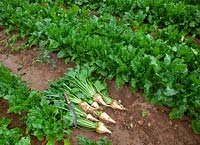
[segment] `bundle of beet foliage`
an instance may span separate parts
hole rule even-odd
[[[92,69],[85,68],[81,69],[80,68],[74,69],[69,69],[63,78],[58,79],[56,82],[51,83],[51,87],[44,91],[44,95],[49,102],[49,105],[52,105],[56,107],[60,110],[62,110],[64,120],[68,120],[72,126],[77,127],[82,127],[94,130],[98,133],[112,133],[103,123],[115,123],[117,122],[104,111],[104,107],[109,107],[115,109],[122,110],[126,110],[120,102],[109,97],[106,91],[106,85],[99,80],[93,81],[91,75]]]
[[[69,136],[65,136],[66,132],[70,136],[73,124],[75,124],[79,127],[85,127],[90,129],[95,130],[100,133],[110,132],[101,121],[105,119],[102,117],[106,117],[107,121],[111,121],[115,124],[115,121],[108,117],[106,113],[97,109],[91,110],[94,112],[87,113],[82,110],[80,105],[87,104],[88,107],[90,103],[89,101],[88,105],[86,100],[80,98],[71,92],[66,87],[68,84],[67,78],[70,78],[67,72],[64,78],[59,79],[51,84],[51,87],[43,92],[39,92],[32,89],[27,86],[19,77],[12,73],[0,63],[0,97],[8,101],[9,103],[9,107],[7,111],[9,113],[23,114],[23,119],[20,121],[24,121],[26,124],[26,134],[22,134],[22,130],[19,128],[15,128],[9,129],[8,126],[11,122],[11,120],[6,118],[0,118],[0,144],[17,144],[30,145],[30,135],[34,135],[40,140],[46,140],[48,145],[53,145],[55,141],[59,140],[63,140],[66,145],[69,141]],[[87,138],[79,137],[78,141],[83,142],[79,144],[95,144],[95,141],[89,140]],[[71,109],[75,111],[72,113],[65,99],[64,94],[68,95],[68,99],[70,100]],[[103,138],[98,141],[104,142],[107,145],[111,142]],[[92,116],[96,115],[100,118],[92,121],[88,120],[92,118]],[[106,86],[98,81],[101,89],[105,90]],[[72,68],[69,72],[73,72],[78,73],[74,70]],[[109,100],[113,103],[112,99]],[[80,104],[77,104],[78,100]],[[78,86],[76,89],[79,90]],[[75,114],[77,116],[72,116]],[[68,87],[72,87],[71,85]]]

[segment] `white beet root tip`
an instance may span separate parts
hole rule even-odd
[[[90,120],[91,121],[98,122],[99,120],[94,117],[90,114],[87,114],[86,119]]]
[[[93,98],[93,102],[94,101],[105,106],[109,106],[109,105],[105,103],[105,102],[100,94],[96,93]]]
[[[116,121],[113,120],[107,113],[100,111],[94,111],[92,114],[101,120],[101,121],[109,123],[114,123],[115,125]]]
[[[96,132],[101,134],[104,133],[111,133],[109,134],[113,133],[108,129],[107,128],[104,124],[105,123],[99,122],[98,122],[96,130]]]
[[[79,103],[80,108],[81,106],[81,110],[82,108],[84,112],[88,113],[92,113],[97,110],[96,108],[92,107],[86,102],[81,102],[82,103]]]
[[[108,122],[116,124],[116,121],[111,118],[106,112],[104,112],[100,114],[99,119],[102,119],[100,120],[110,123]]]
[[[93,107],[99,110],[103,110],[102,109],[97,102],[94,101],[91,105]]]
[[[103,121],[107,122],[116,123],[108,114],[104,112],[99,111],[98,112],[96,108],[92,107],[87,103],[86,102],[82,102],[80,103],[79,104],[80,108],[84,110],[83,111],[89,114],[92,114],[96,116]]]
[[[122,110],[126,110],[126,108],[116,100],[112,100],[114,101],[108,106],[114,109]]]

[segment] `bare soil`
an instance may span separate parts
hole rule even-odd
[[[150,104],[146,101],[142,95],[142,92],[140,92],[133,94],[128,86],[124,86],[123,88],[117,88],[114,81],[108,81],[109,93],[112,97],[118,100],[121,100],[123,105],[127,107],[127,111],[117,111],[110,109],[105,110],[118,122],[115,125],[111,124],[107,124],[108,128],[112,131],[111,135],[107,134],[103,135],[100,135],[94,132],[90,132],[82,129],[73,129],[73,136],[71,137],[71,141],[73,145],[77,145],[76,136],[78,135],[82,135],[92,139],[97,139],[103,136],[107,136],[107,138],[111,139],[114,145],[200,145],[200,136],[193,133],[191,129],[189,117],[188,119],[185,115],[182,120],[175,120],[171,121],[168,117],[168,113],[170,109],[163,107],[154,106]],[[3,45],[4,41],[10,37],[6,35],[0,27],[0,61],[13,72],[21,76],[24,81],[31,87],[37,89],[35,90],[41,91],[49,87],[48,80],[54,81],[58,77],[62,77],[69,67],[74,67],[74,64],[65,64],[63,60],[58,60],[53,53],[52,55],[53,59],[57,65],[56,69],[52,69],[52,66],[49,64],[40,64],[37,60],[37,49],[22,50],[22,51],[16,53],[10,52],[10,50]],[[23,121],[24,120],[20,120],[21,116],[11,113],[6,112],[9,106],[8,102],[0,98],[0,117],[4,117],[11,118],[13,121],[9,128],[19,127],[25,130],[25,125]],[[38,141],[35,137],[31,137],[31,143],[34,145],[43,145],[46,143],[43,141]],[[146,117],[142,117],[141,113],[144,111],[149,113]],[[20,45],[24,41],[19,41],[15,44]],[[63,141],[55,143],[62,145]]]

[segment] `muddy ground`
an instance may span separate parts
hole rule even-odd
[[[111,124],[107,124],[108,128],[112,131],[112,135],[100,135],[96,133],[83,130],[79,129],[73,129],[73,136],[71,137],[71,141],[73,145],[77,145],[76,136],[78,135],[82,135],[92,139],[97,139],[103,136],[106,136],[113,141],[113,145],[200,145],[200,136],[196,135],[192,132],[190,124],[190,120],[185,116],[180,120],[169,120],[168,115],[169,109],[165,107],[154,106],[145,101],[141,91],[135,94],[132,94],[129,87],[125,86],[120,89],[117,88],[114,81],[108,81],[109,93],[112,97],[116,99],[121,100],[123,105],[127,107],[127,111],[114,111],[110,109],[105,110],[117,121],[116,125]],[[49,80],[54,81],[58,77],[62,77],[69,67],[74,67],[74,64],[65,64],[63,60],[58,60],[53,53],[52,55],[53,59],[56,64],[56,69],[53,69],[51,64],[42,64],[37,61],[38,59],[37,55],[39,50],[36,48],[32,48],[28,50],[23,50],[19,52],[15,53],[10,51],[10,49],[4,47],[4,41],[10,37],[4,34],[4,29],[0,28],[0,61],[13,72],[21,76],[24,81],[31,87],[37,89],[35,90],[41,91],[49,87],[48,82]],[[0,117],[5,117],[13,119],[13,121],[10,128],[15,127],[20,127],[25,131],[25,126],[24,121],[20,120],[20,116],[11,113],[7,114],[6,111],[10,105],[4,100],[0,99]],[[31,137],[31,143],[34,145],[43,145],[45,141],[38,141],[35,137]],[[147,112],[147,116],[143,118],[141,114],[143,111]],[[15,45],[19,45],[23,43],[23,41],[18,41]],[[62,141],[55,144],[59,145],[63,144]]]

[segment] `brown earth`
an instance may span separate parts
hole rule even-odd
[[[121,100],[123,105],[127,107],[127,111],[114,111],[110,109],[105,110],[118,122],[115,125],[111,124],[107,124],[108,128],[112,131],[112,134],[100,135],[96,133],[87,131],[80,129],[73,129],[73,135],[71,139],[72,145],[77,145],[76,136],[78,135],[82,135],[92,139],[97,139],[103,136],[106,136],[113,141],[113,145],[200,145],[200,136],[193,133],[190,124],[190,120],[186,116],[182,119],[173,121],[169,120],[168,115],[169,109],[165,107],[156,107],[148,103],[141,94],[143,92],[132,94],[129,87],[125,86],[120,89],[117,88],[114,81],[108,81],[109,92],[110,96],[118,100]],[[48,82],[49,80],[53,81],[58,77],[62,77],[66,71],[68,67],[74,67],[74,64],[70,64],[66,65],[63,60],[56,59],[55,55],[52,55],[57,67],[53,71],[51,64],[40,64],[37,60],[37,49],[23,50],[17,53],[13,53],[7,50],[9,49],[4,47],[3,42],[10,36],[6,36],[3,32],[3,29],[1,29],[0,34],[0,61],[13,72],[21,76],[24,81],[31,87],[37,89],[35,90],[41,91],[49,87]],[[9,106],[8,102],[0,98],[0,117],[5,117],[13,119],[12,123],[10,128],[15,127],[20,127],[25,131],[25,125],[21,119],[20,121],[20,116],[10,113],[5,113]],[[35,137],[31,137],[31,143],[34,145],[44,145],[45,141],[38,141]],[[143,118],[141,114],[143,111],[148,112],[148,116],[144,117]],[[20,45],[24,41],[20,41],[15,44]],[[61,141],[55,144],[63,144]]]

